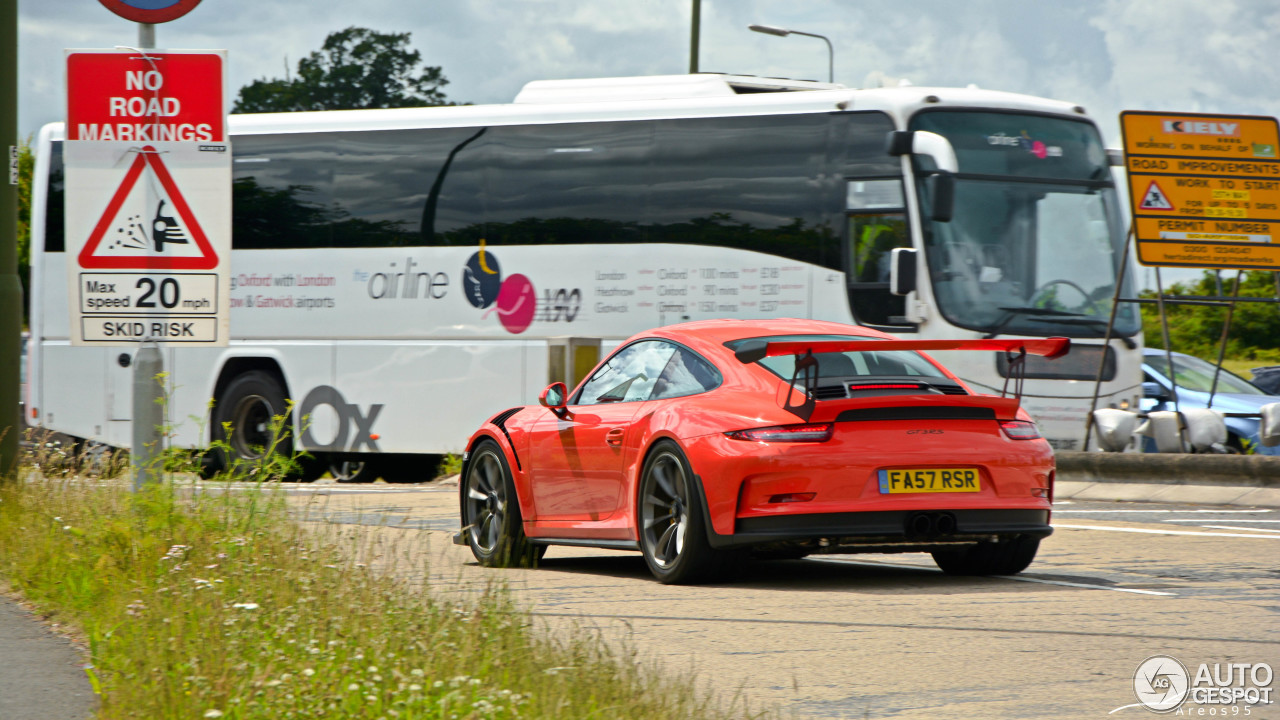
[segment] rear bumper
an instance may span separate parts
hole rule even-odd
[[[709,544],[717,548],[732,548],[775,545],[812,545],[815,552],[899,549],[903,551],[923,550],[955,543],[967,543],[1021,535],[1045,538],[1052,533],[1048,510],[1028,509],[964,509],[966,510],[878,511],[815,514],[795,514],[737,519],[734,534],[720,535],[708,525]]]

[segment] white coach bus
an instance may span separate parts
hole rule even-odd
[[[1110,347],[1102,346],[1114,289],[1125,240],[1118,196],[1100,133],[1081,106],[987,90],[908,87],[855,90],[827,84],[715,75],[533,82],[507,105],[230,116],[234,158],[231,340],[226,349],[167,347],[163,356],[174,389],[168,407],[178,445],[204,446],[225,420],[235,423],[231,445],[248,457],[261,442],[265,420],[294,399],[294,422],[309,418],[293,443],[330,463],[361,463],[391,480],[414,479],[434,454],[460,451],[470,433],[492,412],[530,401],[548,382],[557,337],[599,338],[606,348],[647,327],[705,318],[802,317],[857,323],[914,338],[1073,337],[1071,354],[1053,361],[1034,358],[1025,367],[1024,403],[1058,449],[1080,449],[1096,375],[1102,367],[1100,407],[1134,405],[1140,392],[1139,317],[1132,303],[1121,305]],[[117,446],[130,444],[131,350],[69,346],[63,219],[62,125],[52,124],[39,133],[33,206],[33,285],[28,420],[35,425]],[[1010,373],[1003,357],[955,353],[944,361],[978,391],[999,392]]]

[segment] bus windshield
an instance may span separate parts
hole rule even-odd
[[[932,112],[919,114],[911,126],[945,135],[955,147],[959,164],[952,221],[925,223],[925,247],[938,308],[951,324],[991,334],[1050,335],[1102,337],[1107,326],[1124,239],[1120,223],[1117,196],[1101,140],[1092,124],[1043,116],[979,112]],[[1122,305],[1117,315],[1115,333],[1130,336],[1139,330],[1138,316],[1131,305]],[[921,190],[922,216],[929,216],[927,190]]]

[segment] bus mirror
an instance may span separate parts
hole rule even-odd
[[[929,177],[930,190],[929,195],[932,200],[931,220],[938,222],[948,222],[952,219],[955,193],[955,175],[945,171],[940,171]]]
[[[957,156],[951,143],[944,136],[928,131],[891,131],[886,138],[886,152],[894,157],[907,154],[923,155],[931,158],[937,170],[953,173],[959,172]]]
[[[894,248],[891,252],[890,277],[889,281],[891,295],[906,295],[916,290],[917,280],[917,250],[910,248]]]
[[[886,150],[888,154],[896,156],[911,154],[929,157],[933,162],[935,168],[929,176],[928,183],[932,205],[931,220],[938,222],[950,222],[954,205],[955,173],[959,172],[957,157],[953,146],[944,136],[928,131],[891,131],[886,138]]]

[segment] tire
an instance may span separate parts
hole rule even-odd
[[[530,543],[523,532],[519,503],[511,477],[509,466],[501,449],[493,441],[485,440],[478,444],[468,464],[465,480],[460,484],[463,528],[472,553],[481,565],[489,567],[536,567],[547,547]]]
[[[645,561],[654,577],[664,584],[684,584],[701,582],[718,575],[732,565],[736,555],[712,549],[708,542],[700,495],[696,487],[693,472],[684,454],[674,442],[663,440],[655,444],[642,468],[638,503],[640,545]]]
[[[376,461],[371,459],[365,460],[337,457],[332,457],[325,466],[331,476],[337,483],[372,483],[379,477],[379,473]]]
[[[229,446],[216,448],[207,455],[203,473],[211,474],[262,461],[273,440],[270,425],[274,417],[289,414],[286,395],[281,382],[275,375],[265,371],[255,370],[240,374],[229,383],[216,403],[212,415],[211,437],[215,442],[220,441]],[[275,454],[291,458],[293,446],[291,418],[286,418],[282,437],[274,446]],[[289,479],[300,473],[291,473]],[[229,422],[230,432],[226,431]]]
[[[1035,558],[1040,541],[1037,537],[1019,535],[1012,539],[995,542],[981,542],[974,546],[960,550],[937,551],[932,553],[935,563],[946,573],[952,575],[977,576],[990,575],[1011,575],[1019,573],[1027,568]]]

